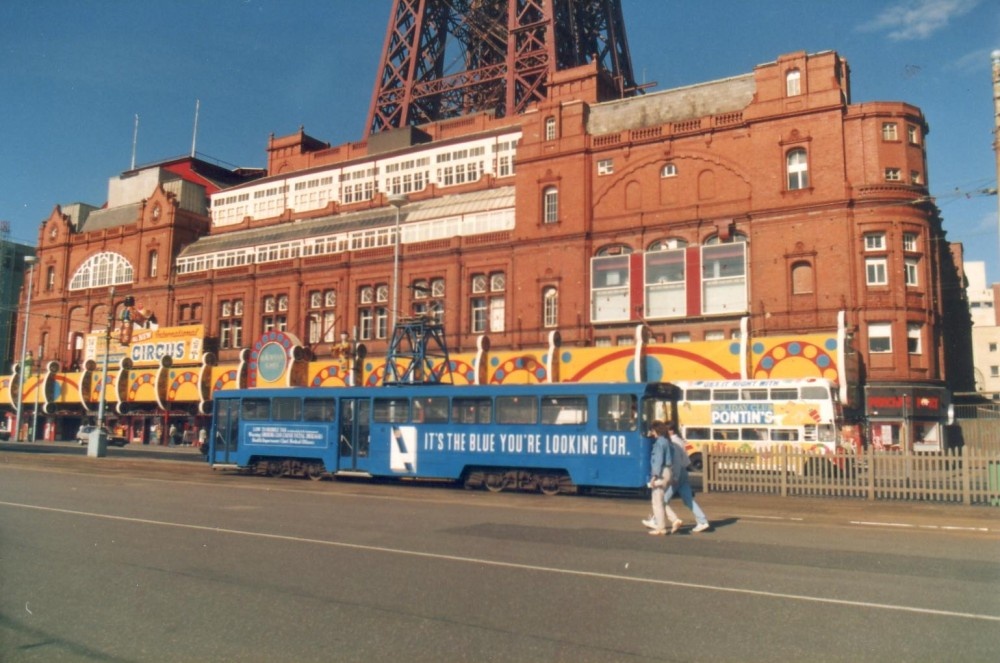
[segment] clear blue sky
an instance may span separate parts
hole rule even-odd
[[[197,152],[232,165],[264,167],[268,134],[287,135],[303,126],[309,134],[334,145],[362,138],[391,4],[389,0],[2,0],[0,10],[0,218],[11,222],[13,240],[36,244],[38,226],[58,203],[105,203],[108,179],[130,168],[135,115],[140,116],[135,162],[140,165],[190,153],[196,100],[200,100]],[[851,65],[853,101],[904,101],[922,108],[930,124],[928,182],[944,217],[948,239],[964,243],[967,260],[986,261],[989,281],[1000,281],[997,197],[982,192],[996,189],[990,51],[1000,48],[1000,4],[994,0],[698,0],[622,0],[635,77],[665,89],[741,74],[786,52],[837,50]]]

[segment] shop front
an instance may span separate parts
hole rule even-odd
[[[868,422],[868,440],[875,450],[902,450],[914,452],[930,452],[941,451],[947,448],[946,430],[950,422],[951,402],[949,392],[943,387],[906,384],[880,384],[865,386],[866,415]]]

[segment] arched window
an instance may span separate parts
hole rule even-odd
[[[686,240],[679,238],[668,238],[661,240],[657,240],[653,242],[648,246],[647,251],[651,252],[685,248],[689,244]]]
[[[83,263],[76,272],[70,282],[70,290],[74,291],[107,286],[131,283],[133,282],[133,266],[120,254],[109,252],[105,252],[93,256]]]
[[[543,307],[543,327],[548,328],[558,327],[558,289],[552,285],[543,289],[542,293]]]
[[[786,73],[786,96],[796,96],[801,94],[801,72],[797,69],[792,69]]]
[[[798,190],[808,188],[809,184],[808,171],[808,162],[806,149],[801,148],[797,148],[790,150],[787,154],[786,161],[787,181],[789,190]]]
[[[556,187],[552,186],[546,188],[543,192],[543,217],[544,223],[554,223],[558,222],[559,218],[558,191]]]
[[[630,300],[630,260],[631,248],[625,245],[618,244],[600,248],[591,262],[591,321],[596,323],[626,321],[631,319]]]
[[[792,291],[793,294],[806,294],[814,292],[813,281],[813,270],[812,265],[807,262],[797,262],[792,265],[791,271]]]
[[[746,312],[748,308],[747,279],[747,236],[741,233],[733,233],[727,240],[716,235],[707,239],[701,250],[701,258],[702,314],[730,314]]]
[[[148,255],[148,274],[149,278],[156,278],[158,271],[158,252],[155,250],[151,250]]]
[[[545,140],[550,141],[556,139],[556,121],[555,117],[550,116],[545,119]]]

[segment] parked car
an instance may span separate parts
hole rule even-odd
[[[112,446],[125,447],[128,443],[127,438],[114,434],[106,427],[102,427],[103,433],[106,439],[107,445]],[[76,435],[76,439],[80,445],[88,444],[92,433],[96,430],[97,426],[91,425],[82,425],[79,429]]]

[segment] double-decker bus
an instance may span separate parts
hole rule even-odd
[[[676,419],[677,387],[668,383],[563,383],[526,385],[464,386],[414,384],[373,387],[256,389],[217,392],[213,399],[213,420],[207,457],[212,466],[277,476],[359,476],[462,481],[469,488],[538,490],[549,495],[592,487],[636,489],[644,487],[650,476],[650,440],[645,436],[653,419]]]
[[[701,469],[705,447],[722,451],[769,451],[782,445],[827,454],[855,453],[855,449],[842,439],[843,411],[835,384],[825,379],[805,378],[799,379],[697,381],[680,381],[675,384],[682,390],[678,405],[679,422],[692,462],[696,469]]]

